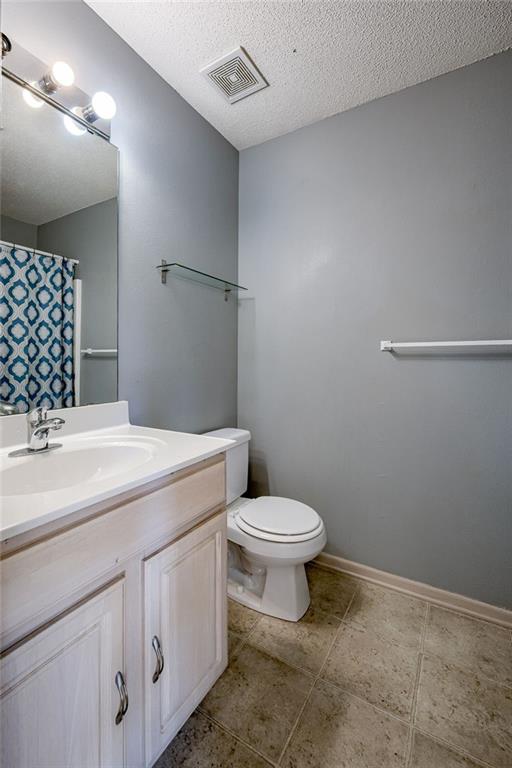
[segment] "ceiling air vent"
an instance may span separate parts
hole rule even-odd
[[[240,47],[201,69],[201,73],[216,85],[230,103],[234,103],[268,86],[268,83],[252,62],[245,51]]]

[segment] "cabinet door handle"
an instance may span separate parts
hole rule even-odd
[[[156,634],[152,639],[152,646],[155,652],[156,658],[156,665],[155,670],[152,677],[152,682],[155,683],[157,682],[164,668],[164,660],[159,639]]]
[[[116,725],[120,724],[124,717],[128,709],[129,702],[127,689],[123,675],[119,670],[115,677],[115,683],[119,693],[120,698],[120,702],[118,711],[115,718],[115,723]]]

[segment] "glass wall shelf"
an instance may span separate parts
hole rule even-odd
[[[203,272],[179,263],[168,263],[163,259],[160,266],[155,267],[160,271],[162,284],[167,283],[167,274],[169,273],[174,277],[191,280],[224,291],[226,301],[230,293],[235,292],[248,290],[247,288],[224,279]]]

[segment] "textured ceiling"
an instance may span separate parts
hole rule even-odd
[[[3,129],[1,133],[1,213],[27,223],[39,225],[102,201],[117,196],[117,149],[101,138],[88,134],[73,137],[64,127],[61,114],[47,104],[38,109],[29,108],[23,100],[20,86],[3,79],[2,107]]]
[[[512,1],[482,0],[418,0],[375,2],[371,0],[300,1],[146,2],[138,0],[85,0],[88,4],[138,53],[200,113],[240,150],[358,105],[487,57],[512,45]],[[271,86],[231,106],[200,73],[200,69],[240,45],[246,49]]]

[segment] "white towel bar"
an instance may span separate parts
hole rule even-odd
[[[414,342],[395,342],[390,340],[380,341],[380,350],[389,352],[403,350],[430,350],[441,349],[446,351],[450,351],[450,349],[471,352],[512,352],[512,339],[504,340],[478,340],[456,341],[436,341]]]

